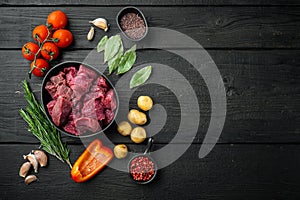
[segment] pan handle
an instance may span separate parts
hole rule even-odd
[[[151,136],[148,140],[148,143],[146,149],[144,153],[144,155],[150,152],[150,150],[154,141],[154,140]]]

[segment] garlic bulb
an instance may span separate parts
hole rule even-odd
[[[102,18],[99,18],[95,19],[92,21],[90,21],[88,22],[99,28],[104,30],[106,32],[108,29],[108,24],[106,19]]]

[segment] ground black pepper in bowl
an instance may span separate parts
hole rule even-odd
[[[146,29],[144,21],[138,14],[134,13],[127,13],[121,18],[121,22],[120,23],[121,27],[127,36],[133,39],[138,39],[142,37],[145,33]]]
[[[117,18],[117,22],[120,29],[127,38],[134,41],[138,41],[145,37],[147,33],[147,29],[148,29],[146,20],[143,14],[140,10],[135,7],[129,6],[131,7],[126,7],[124,8],[118,13]]]

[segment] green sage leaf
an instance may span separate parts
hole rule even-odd
[[[134,45],[134,46],[130,48],[132,49],[127,50],[122,57],[119,63],[118,72],[117,74],[121,74],[125,73],[130,70],[135,62],[136,58],[136,54],[135,49],[136,51],[136,45]]]
[[[145,67],[137,71],[133,76],[130,82],[130,89],[132,89],[133,88],[141,85],[147,81],[151,74],[152,68],[151,66],[146,66],[148,67]]]
[[[122,44],[120,35],[117,35],[110,37],[107,41],[105,45],[104,58],[104,63],[108,61],[114,57],[118,52],[120,47]]]
[[[97,52],[99,52],[99,53],[105,49],[105,45],[108,39],[108,36],[106,35],[103,37],[102,38],[99,42],[97,46]]]

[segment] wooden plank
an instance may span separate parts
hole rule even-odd
[[[50,199],[92,199],[96,198],[107,199],[154,199],[158,197],[165,199],[259,199],[285,199],[288,197],[292,199],[299,199],[299,193],[300,176],[299,172],[300,162],[299,157],[300,145],[216,145],[212,152],[206,158],[199,160],[198,155],[199,145],[192,145],[184,155],[171,165],[160,170],[154,182],[148,185],[135,185],[129,178],[127,173],[107,168],[90,181],[82,184],[74,183],[69,176],[70,170],[67,165],[63,164],[55,158],[50,157],[49,167],[41,168],[38,174],[38,182],[32,184],[28,186],[25,185],[22,178],[18,176],[19,166],[24,162],[22,155],[37,147],[36,145],[0,145],[0,149],[3,155],[0,158],[1,164],[0,168],[2,172],[0,186],[0,194],[2,199],[33,199],[37,198]],[[71,157],[72,163],[79,156],[84,149],[81,145],[71,146]],[[130,146],[131,150],[135,146]]]
[[[300,48],[299,17],[300,7],[200,7],[140,7],[146,16],[150,26],[155,27],[162,27],[176,30],[185,34],[193,38],[205,48],[275,48]],[[116,15],[122,7],[92,7],[3,7],[2,12],[6,14],[1,16],[0,35],[1,48],[20,48],[26,41],[31,40],[31,32],[35,26],[45,22],[47,15],[52,11],[56,9],[61,9],[66,12],[70,20],[70,29],[73,33],[75,42],[71,48],[93,48],[104,34],[102,30],[97,30],[95,38],[93,42],[87,41],[86,36],[90,26],[88,21],[98,17],[103,17],[107,18],[112,27],[108,34],[115,34],[119,32],[115,20]]]
[[[227,113],[226,122],[219,143],[300,143],[299,130],[299,100],[300,96],[299,71],[298,63],[300,63],[299,50],[244,51],[238,50],[234,51],[214,50],[209,52],[217,65],[226,83],[227,93]],[[1,143],[12,142],[34,143],[38,141],[26,130],[26,125],[18,114],[18,110],[26,105],[23,96],[20,83],[25,78],[29,63],[22,58],[20,51],[2,51],[0,82],[1,90],[0,108],[1,112],[0,119],[0,139]],[[207,88],[205,83],[199,74],[193,72],[193,68],[184,60],[165,51],[151,50],[147,51],[139,51],[136,65],[156,62],[171,66],[187,77],[199,96],[201,117],[199,130],[194,142],[202,144],[210,119],[210,100]],[[155,136],[158,143],[168,143],[176,133],[178,128],[174,122],[180,120],[180,115],[174,107],[177,99],[168,91],[163,89],[159,93],[161,101],[171,112],[171,122],[166,125],[162,132]],[[86,50],[78,50],[74,51],[65,51],[61,59],[53,63],[53,65],[61,61],[74,60],[82,61],[90,51]],[[107,132],[110,139],[115,142],[130,142],[129,138],[124,138],[116,133],[116,129],[113,127]],[[39,95],[41,79],[33,78],[30,82],[38,97]],[[68,137],[63,137],[67,142],[76,143],[81,141]],[[183,143],[193,135],[187,132],[185,137],[181,139]],[[156,102],[158,97],[152,88],[147,91],[152,92]],[[135,106],[134,97],[131,102],[131,107]]]
[[[229,1],[223,0],[196,0],[198,1],[190,0],[170,0],[166,1],[154,0],[143,0],[137,1],[129,0],[125,1],[117,0],[114,1],[104,0],[99,1],[95,0],[83,0],[79,1],[71,0],[66,1],[62,0],[50,1],[52,0],[39,0],[31,1],[27,0],[23,1],[11,0],[1,0],[0,5],[3,6],[13,6],[18,5],[29,6],[58,6],[56,5],[62,6],[68,5],[95,6],[121,6],[119,5],[127,6],[131,5],[146,6],[178,6],[176,5],[185,6],[189,5],[198,6],[223,6],[240,5],[244,6],[259,5],[259,6],[266,5],[299,5],[299,1],[295,0],[237,0],[233,0]]]

